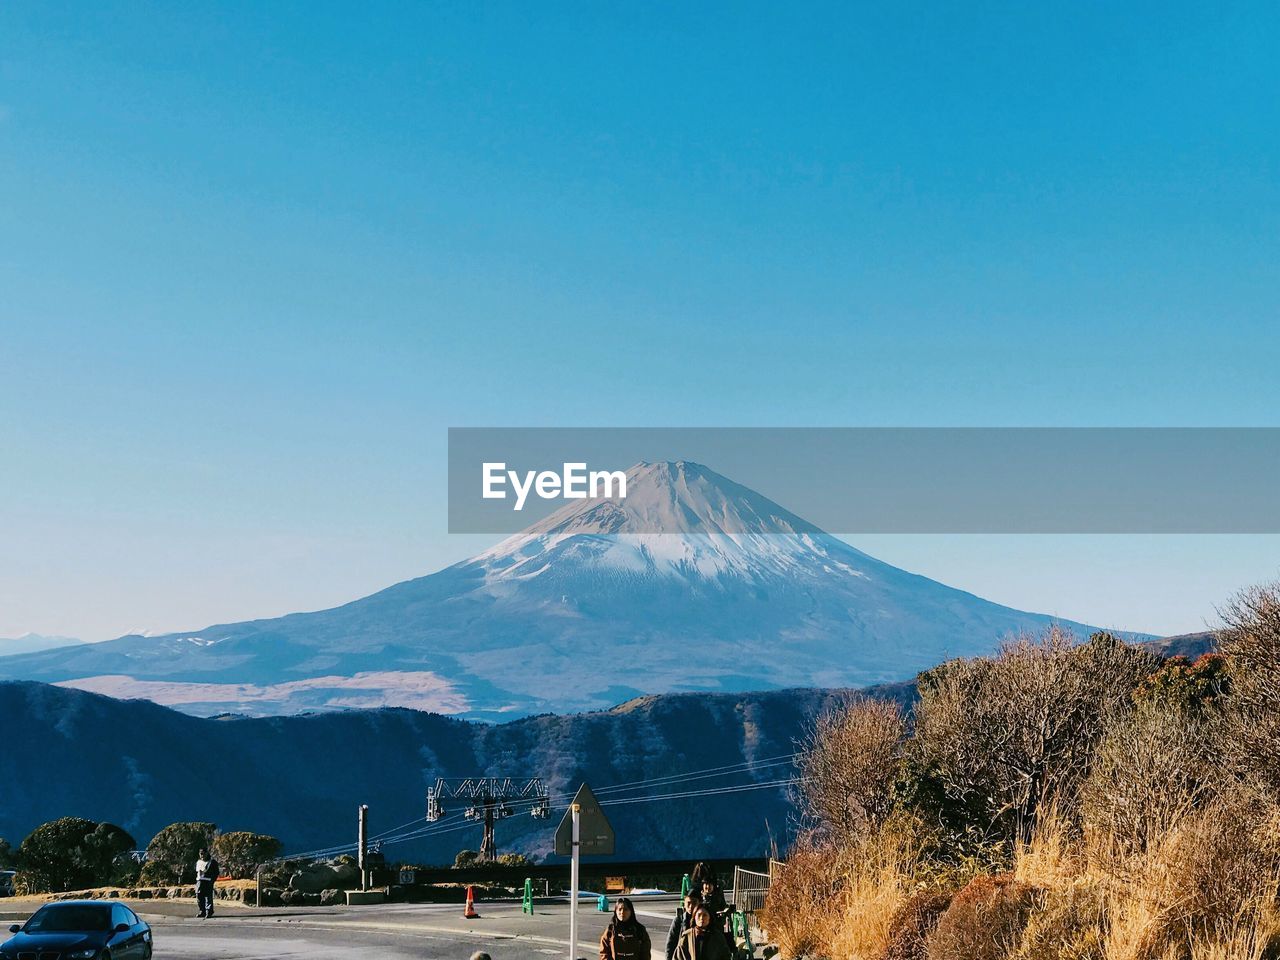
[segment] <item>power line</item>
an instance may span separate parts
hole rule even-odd
[[[799,754],[789,754],[776,757],[753,761],[747,761],[720,767],[710,768],[608,786],[593,791],[597,796],[620,792],[632,792],[650,786],[660,786],[749,772],[783,765]],[[573,794],[563,794],[548,798],[554,803],[562,803],[572,800]]]
[[[626,798],[600,802],[602,806],[610,806],[688,798],[713,796],[769,788],[775,788],[804,781],[793,778],[785,778],[774,781],[675,793],[654,796]]]
[[[630,793],[653,787],[668,786],[782,766],[797,757],[798,752],[669,775],[625,782],[604,787],[594,791],[598,794]],[[779,787],[804,781],[794,778],[786,778],[769,781],[716,787],[649,796],[611,797],[600,802],[603,806],[709,797]],[[369,838],[369,842],[387,845],[459,831],[471,827],[470,823],[442,826],[439,821],[409,830],[405,830],[421,820],[416,818]],[[358,844],[349,843],[283,856],[279,860],[328,857],[354,851]],[[566,794],[548,798],[553,804],[571,801],[572,795]],[[538,798],[512,801],[511,806],[546,802]],[[446,814],[441,821],[450,819],[454,814]]]

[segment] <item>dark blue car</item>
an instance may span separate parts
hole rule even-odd
[[[66,901],[44,905],[24,924],[10,926],[12,937],[0,946],[0,960],[150,960],[152,952],[151,928],[123,903],[96,901]]]

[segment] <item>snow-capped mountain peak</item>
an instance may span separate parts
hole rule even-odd
[[[749,578],[792,572],[805,561],[819,560],[822,567],[834,564],[856,574],[847,561],[858,552],[765,497],[699,464],[688,461],[639,462],[626,471],[627,495],[573,502],[474,558],[485,569],[489,583],[534,577],[567,565],[644,575],[713,579],[728,575]]]

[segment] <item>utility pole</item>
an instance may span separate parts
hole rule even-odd
[[[361,876],[361,891],[368,891],[367,845],[368,805],[362,803],[358,810],[358,866]]]
[[[482,797],[483,811],[483,834],[482,843],[479,851],[481,860],[488,862],[496,861],[497,856],[496,849],[496,842],[494,833],[495,813],[497,805],[497,799],[487,793]]]

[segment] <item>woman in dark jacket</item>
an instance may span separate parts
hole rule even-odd
[[[613,917],[601,938],[599,956],[600,960],[651,960],[651,942],[645,927],[636,919],[633,906],[629,898],[621,897],[615,901]]]
[[[712,915],[705,905],[700,905],[694,909],[694,924],[681,937],[674,955],[674,960],[732,960],[731,954],[723,933],[712,925]]]
[[[666,945],[666,960],[672,960],[681,935],[693,924],[693,912],[701,902],[700,894],[691,889],[684,897],[682,907],[678,907],[675,918],[669,930]]]

